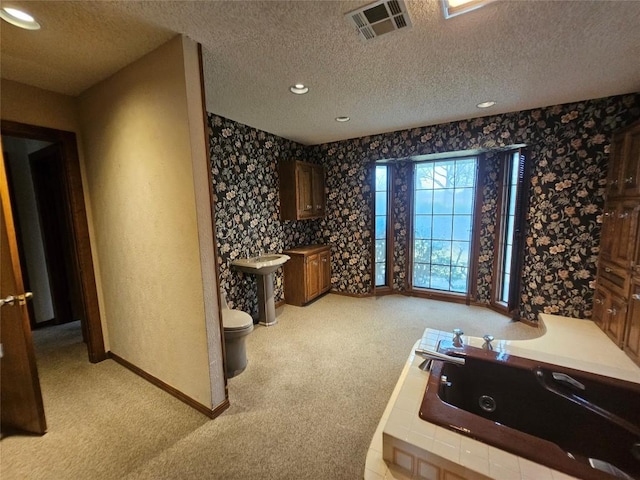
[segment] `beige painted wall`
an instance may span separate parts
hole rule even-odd
[[[88,195],[84,154],[80,132],[76,98],[52,92],[5,79],[0,79],[0,116],[3,120],[73,132],[76,134],[84,198],[90,239],[92,247],[95,243],[95,236],[93,228],[91,201]],[[104,300],[102,295],[101,278],[99,267],[96,257],[96,250],[92,248],[96,286],[100,311],[104,310]],[[100,315],[106,351],[110,348],[108,336],[108,328],[104,316]]]
[[[210,320],[218,317],[217,305],[211,312],[211,297],[217,302],[215,285],[204,286],[196,205],[195,168],[206,167],[207,159],[201,155],[204,150],[204,129],[199,140],[191,137],[191,128],[205,128],[194,124],[188,105],[188,94],[192,95],[194,72],[185,73],[185,67],[192,67],[191,62],[185,62],[185,55],[191,57],[198,46],[189,39],[176,38],[82,94],[79,99],[79,117],[82,129],[87,187],[91,199],[96,252],[100,270],[104,304],[102,314],[107,323],[111,351],[209,408],[216,407],[212,399],[224,398],[224,381],[211,374],[204,303],[207,298]],[[201,152],[192,150],[192,141],[202,142]],[[203,245],[203,250],[213,250],[213,244]]]

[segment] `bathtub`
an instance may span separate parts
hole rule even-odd
[[[468,346],[454,348],[450,341],[441,340],[439,346],[439,352],[465,358],[464,367],[434,360],[419,412],[420,418],[568,474],[587,480],[626,478],[640,480],[640,384],[625,381],[515,356]]]

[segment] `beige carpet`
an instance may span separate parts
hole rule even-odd
[[[361,479],[369,442],[411,348],[426,327],[448,330],[459,326],[469,335],[493,334],[497,338],[524,339],[540,335],[537,329],[513,322],[486,309],[400,296],[358,299],[329,294],[303,308],[288,305],[280,309],[276,327],[257,327],[247,340],[249,366],[243,374],[229,380],[231,409],[212,421],[110,360],[94,365],[88,363],[77,323],[34,332],[49,432],[43,437],[7,437],[0,442],[1,479],[257,479]]]

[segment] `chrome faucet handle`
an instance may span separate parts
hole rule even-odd
[[[487,334],[486,334],[481,338],[483,338],[485,342],[482,346],[482,348],[488,350],[492,351],[493,347],[491,343],[494,339],[494,336]]]
[[[457,328],[456,328],[452,330],[454,335],[453,342],[453,346],[457,348],[461,348],[464,344],[463,343],[462,336],[464,333],[461,329]]]

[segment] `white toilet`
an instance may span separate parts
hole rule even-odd
[[[225,345],[226,373],[228,378],[238,375],[246,369],[247,361],[245,343],[246,336],[253,330],[253,319],[248,313],[238,310],[229,309],[226,300],[224,293],[221,297],[222,315]]]

